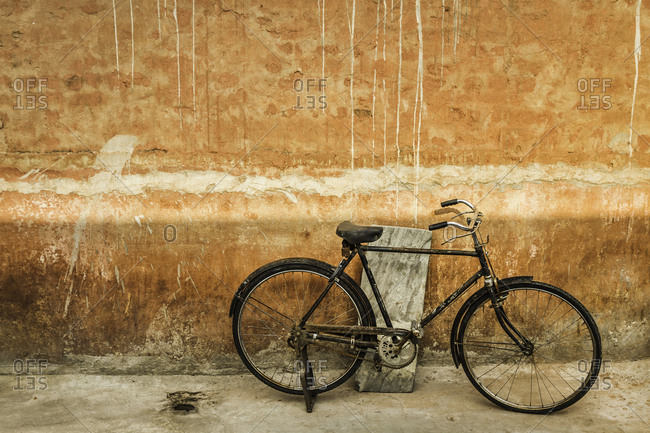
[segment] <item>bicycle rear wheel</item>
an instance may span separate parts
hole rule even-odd
[[[328,264],[314,260],[297,258],[277,261],[259,269],[248,278],[249,282],[239,295],[239,300],[233,314],[233,331],[234,341],[242,361],[253,374],[263,382],[276,389],[291,394],[301,394],[303,390],[300,377],[304,367],[302,360],[289,342],[292,331],[323,291],[335,269]],[[311,316],[307,324],[356,326],[361,325],[374,326],[374,317],[367,298],[350,277],[344,273],[333,285],[323,300]],[[360,350],[342,344],[315,340],[308,345],[308,359],[314,376],[310,388],[313,393],[320,393],[334,388],[347,380],[359,367],[362,361]]]
[[[464,370],[471,383],[489,400],[509,410],[528,413],[546,413],[566,408],[584,396],[596,379],[600,368],[602,350],[599,332],[593,318],[581,303],[565,291],[544,283],[531,281],[514,283],[499,288],[505,296],[502,307],[507,318],[522,335],[532,343],[532,350],[527,351],[521,350],[506,333],[499,322],[487,292],[472,304],[463,318],[459,331],[461,348],[460,355]]]

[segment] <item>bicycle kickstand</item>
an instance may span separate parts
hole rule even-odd
[[[313,375],[312,368],[308,360],[307,353],[307,344],[299,344],[297,347],[297,351],[299,351],[303,366],[303,371],[301,375],[301,384],[302,384],[307,413],[311,413],[313,409],[315,401],[316,394],[309,390],[309,385],[315,383]]]

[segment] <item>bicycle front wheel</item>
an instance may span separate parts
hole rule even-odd
[[[532,344],[524,351],[507,335],[498,320],[490,298],[487,292],[472,304],[463,318],[459,331],[461,348],[459,352],[464,370],[470,381],[486,398],[500,406],[513,411],[529,413],[547,413],[568,407],[584,396],[596,379],[600,368],[602,351],[600,336],[594,320],[582,304],[565,291],[544,283],[529,281],[500,286],[501,293],[505,296],[502,306],[505,315],[519,333]]]
[[[268,265],[255,272],[249,277],[250,281],[239,295],[239,301],[233,314],[233,333],[235,345],[242,360],[249,370],[261,381],[278,390],[292,394],[301,394],[303,390],[300,378],[305,367],[291,340],[292,332],[326,287],[329,279],[334,272],[334,268],[328,264],[314,260],[296,258],[281,260]],[[311,316],[306,325],[374,326],[374,317],[366,297],[350,277],[344,273],[332,286],[325,297]],[[308,357],[314,380],[308,385],[313,393],[320,393],[334,388],[344,382],[359,368],[362,358],[360,350],[342,344],[317,340],[308,345]]]

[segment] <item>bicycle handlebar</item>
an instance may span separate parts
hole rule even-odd
[[[441,202],[441,207],[444,207],[456,205],[457,203],[461,203],[464,204],[474,211],[476,207],[469,202],[465,200],[459,199],[451,199],[453,200],[449,200]]]
[[[452,226],[464,231],[465,231],[469,232],[474,230],[473,229],[469,227],[463,225],[456,222],[449,221],[445,221],[445,222],[438,223],[430,225],[428,229],[432,231],[444,228],[448,226]]]
[[[457,204],[458,200],[459,199],[453,199],[449,200],[441,202],[441,207],[445,207]]]
[[[441,207],[453,206],[459,203],[464,204],[470,208],[474,214],[473,218],[471,218],[471,227],[460,224],[456,222],[450,221],[446,221],[438,223],[433,224],[429,226],[429,231],[438,230],[450,226],[457,228],[463,231],[470,232],[475,230],[476,221],[479,213],[475,206],[469,202],[465,200],[457,199],[452,199],[445,201],[441,202]]]
[[[429,226],[429,230],[431,230],[431,231],[440,229],[444,228],[448,226],[448,221],[443,221],[445,222],[436,223]]]

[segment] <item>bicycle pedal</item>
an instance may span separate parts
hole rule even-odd
[[[375,352],[373,362],[376,372],[381,372],[382,370],[382,361],[380,356],[378,352]]]

